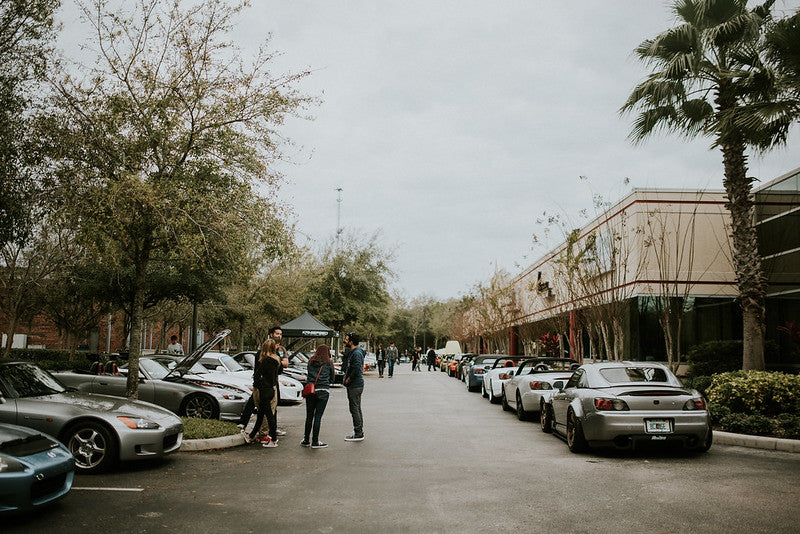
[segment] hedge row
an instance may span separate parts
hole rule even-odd
[[[759,414],[747,414],[731,412],[727,407],[710,403],[709,408],[713,423],[725,431],[744,434],[757,435],[770,435],[782,438],[800,439],[800,415],[785,413],[779,414],[775,417],[769,417]]]
[[[725,407],[733,413],[774,417],[784,413],[795,415],[800,415],[800,376],[776,372],[754,371],[736,371],[714,375],[710,384],[705,391],[706,398],[714,404]]]

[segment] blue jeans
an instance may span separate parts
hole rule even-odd
[[[363,436],[363,417],[361,407],[361,399],[364,387],[361,387],[349,387],[347,390],[347,394],[349,403],[349,407],[353,422],[354,432],[356,436]]]
[[[306,397],[306,416],[304,436],[304,441],[308,442],[311,435],[311,444],[319,443],[319,436],[322,417],[329,399],[329,391],[325,389],[317,389],[314,395]]]
[[[395,359],[391,358],[388,361],[388,376],[391,377],[393,376],[393,371],[395,363]]]

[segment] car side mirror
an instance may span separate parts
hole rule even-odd
[[[553,389],[560,390],[564,389],[564,382],[559,380],[560,381],[555,381],[553,384]]]
[[[226,370],[226,369],[224,366],[220,365],[217,366],[216,366],[215,370],[219,372],[225,372]]]

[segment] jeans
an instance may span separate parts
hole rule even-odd
[[[379,376],[383,376],[384,371],[386,363],[385,360],[377,360],[377,366],[379,374]]]
[[[349,408],[353,422],[354,432],[356,436],[363,436],[363,419],[361,407],[361,399],[364,387],[361,387],[351,387],[347,389],[347,393],[349,404]]]
[[[308,442],[311,435],[311,439],[310,443],[315,444],[319,442],[319,437],[321,421],[324,412],[329,399],[329,391],[325,389],[317,389],[314,395],[306,397],[306,416],[304,436],[304,441]]]
[[[395,359],[390,358],[388,362],[388,376],[391,377],[393,376],[393,372],[395,364]]]
[[[268,435],[275,441],[277,434],[277,426],[276,413],[272,405],[277,403],[275,388],[267,388],[258,391],[257,397],[258,415],[253,429],[249,436],[254,439],[260,431],[265,415],[268,427]]]

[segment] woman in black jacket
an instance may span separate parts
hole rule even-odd
[[[277,447],[277,441],[276,437],[277,431],[276,412],[271,408],[272,400],[277,394],[277,377],[281,364],[276,351],[277,343],[272,339],[268,339],[262,346],[260,357],[256,362],[253,376],[254,388],[254,399],[258,407],[258,415],[253,429],[247,437],[249,442],[255,439],[264,418],[266,415],[268,426],[268,435],[259,438],[263,447]]]
[[[326,345],[319,345],[308,363],[307,383],[315,383],[315,393],[306,397],[306,416],[304,436],[301,446],[315,448],[326,448],[327,444],[319,441],[319,436],[321,420],[329,398],[328,388],[333,381],[335,372],[330,357],[330,348]],[[308,440],[311,435],[312,439]]]

